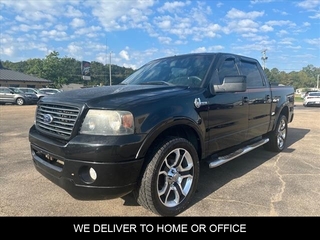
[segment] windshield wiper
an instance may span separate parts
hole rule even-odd
[[[174,85],[174,84],[164,81],[148,81],[150,82],[145,82],[139,83],[142,85]]]

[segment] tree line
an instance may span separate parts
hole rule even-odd
[[[98,62],[92,61],[90,65],[90,69],[91,81],[85,81],[82,79],[81,68],[81,61],[68,57],[59,57],[59,52],[53,51],[43,59],[31,59],[14,63],[9,61],[2,62],[3,67],[37,77],[53,81],[52,82],[54,87],[60,88],[63,84],[77,83],[94,86],[99,85],[110,85],[109,64],[103,64]],[[277,84],[290,85],[294,87],[295,89],[302,88],[308,89],[317,87],[317,80],[320,74],[320,68],[310,64],[298,71],[293,71],[289,72],[281,71],[276,68],[269,69],[265,67],[264,71],[270,82]],[[115,65],[111,65],[111,77],[112,85],[118,84],[135,71],[131,68],[126,68]]]
[[[11,70],[20,72],[40,78],[46,79],[52,81],[52,86],[58,88],[65,84],[77,83],[94,86],[99,85],[110,85],[109,65],[100,63],[94,61],[90,62],[90,71],[91,81],[84,81],[82,77],[81,68],[81,61],[68,57],[59,57],[59,52],[53,51],[43,59],[36,58],[14,63],[9,61],[1,61],[3,67]],[[118,84],[128,76],[135,71],[131,68],[126,68],[115,65],[111,65],[111,77],[112,85]]]

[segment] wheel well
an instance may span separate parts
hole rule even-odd
[[[283,108],[275,120],[274,124],[273,125],[272,130],[274,130],[276,128],[276,124],[282,114],[283,115],[287,118],[288,122],[289,120],[289,110],[287,106]]]
[[[286,116],[286,117],[289,121],[288,117],[289,119],[289,112],[288,107],[284,107],[281,111],[279,115],[279,117],[282,115]]]
[[[201,159],[202,151],[200,140],[195,130],[190,127],[186,125],[177,125],[169,128],[164,131],[158,136],[156,138],[150,146],[146,154],[147,155],[153,149],[156,144],[166,137],[171,136],[184,138],[191,142],[191,143],[195,148],[198,154],[199,158],[200,159]]]
[[[187,139],[195,148],[197,152],[199,161],[201,161],[202,157],[202,149],[200,140],[195,130],[190,127],[186,125],[177,125],[168,128],[155,138],[149,147],[145,154],[145,160],[142,167],[140,171],[140,175],[137,184],[139,184],[147,165],[152,160],[147,157],[152,156],[154,150],[157,146],[164,138],[169,137],[179,137]]]

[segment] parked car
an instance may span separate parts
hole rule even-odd
[[[45,96],[49,95],[49,94],[44,92],[44,91],[34,88],[21,87],[17,88],[25,93],[32,93],[37,95],[38,99],[38,100]]]
[[[1,104],[10,103],[19,105],[32,104],[36,104],[38,101],[38,96],[32,93],[25,93],[20,90],[16,88],[2,87],[0,87],[0,102]]]
[[[307,97],[310,93],[316,92],[320,92],[319,90],[309,90],[307,91],[303,94],[301,96],[303,99]]]
[[[305,96],[303,104],[305,107],[312,106],[320,106],[320,92],[311,92],[306,96]]]
[[[52,88],[40,88],[39,90],[47,94],[53,94],[58,93],[63,91],[58,89]]]
[[[285,148],[288,132],[288,123],[292,122],[294,114],[294,90],[292,86],[271,86],[258,60],[229,53],[197,53],[193,54],[178,55],[154,60],[141,67],[118,85],[72,90],[45,97],[39,101],[35,115],[35,120],[29,131],[30,150],[34,165],[38,171],[77,199],[90,200],[118,198],[131,193],[137,203],[156,214],[164,216],[174,216],[180,214],[189,206],[198,187],[198,183],[202,176],[200,161],[206,162],[208,168],[215,168],[263,145],[268,150],[280,152]]]

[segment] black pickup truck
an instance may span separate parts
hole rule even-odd
[[[29,139],[33,161],[36,169],[47,178],[64,189],[76,199],[87,200],[119,198],[132,193],[139,204],[159,216],[176,216],[188,208],[196,190],[200,173],[199,161],[206,161],[209,168],[215,168],[262,145],[269,150],[279,152],[284,149],[287,137],[288,125],[294,118],[294,88],[287,86],[274,86],[269,83],[258,61],[248,57],[227,53],[197,53],[161,58],[147,63],[118,85],[90,88],[68,91],[45,97],[38,102],[34,124],[29,131]]]

